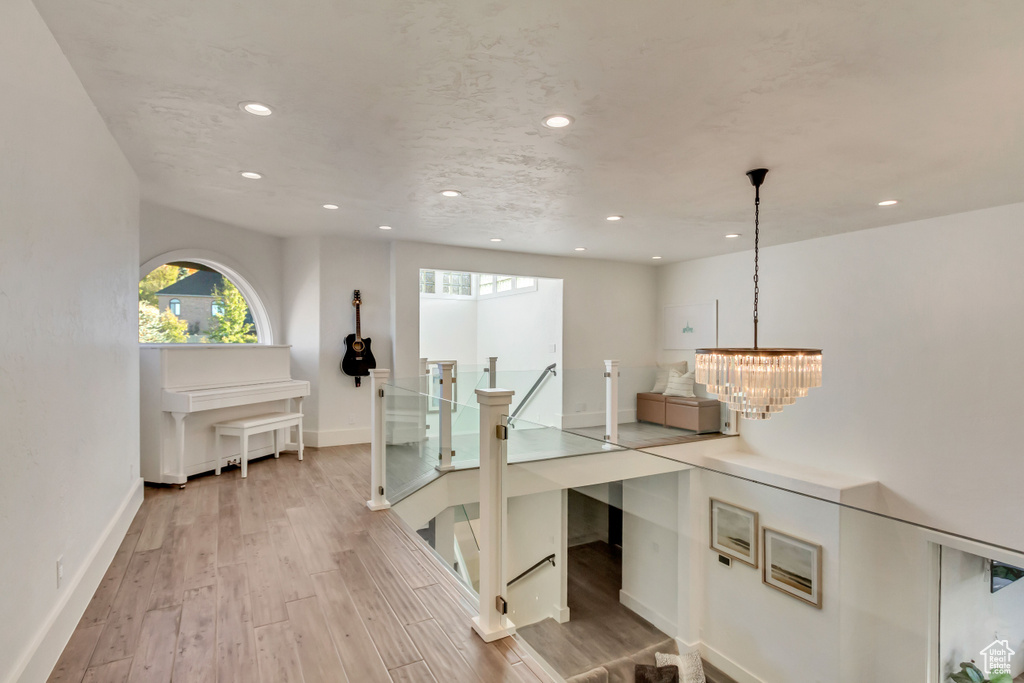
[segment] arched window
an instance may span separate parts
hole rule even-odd
[[[255,295],[252,287],[232,272],[232,276],[203,259],[202,261],[180,260],[168,261],[151,269],[139,282],[140,343],[266,343],[268,335],[257,326],[257,320],[267,321],[265,310],[259,305],[260,315],[255,318],[248,298]]]

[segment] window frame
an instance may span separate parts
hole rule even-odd
[[[476,280],[476,274],[469,271],[429,268],[421,268],[419,279],[419,295],[426,298],[460,300],[472,300],[476,298],[477,287]],[[445,286],[444,280],[444,275],[463,275],[468,276],[470,294],[455,294],[442,292]],[[424,282],[424,275],[429,272],[433,272],[433,280],[434,292],[423,292]]]
[[[477,275],[478,279],[482,277],[489,277],[494,279],[492,281],[494,289],[492,292],[486,293],[479,292],[479,285],[477,299],[488,299],[492,298],[517,295],[537,291],[539,287],[539,278],[535,276],[522,276],[505,274],[489,273],[482,273]],[[499,291],[498,288],[499,282],[507,281],[511,280],[511,288]],[[523,279],[529,279],[533,281],[533,285],[520,286],[519,281]]]

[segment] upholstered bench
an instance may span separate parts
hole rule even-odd
[[[253,435],[272,431],[274,435],[274,457],[279,458],[282,444],[280,438],[281,431],[296,427],[298,431],[297,444],[298,460],[303,460],[302,413],[278,412],[214,424],[216,443],[216,460],[215,475],[221,475],[222,460],[221,436],[238,436],[241,441],[240,465],[242,478],[247,477],[248,448],[248,438]]]
[[[700,433],[720,432],[720,402],[716,399],[697,397],[666,396],[662,394],[645,392],[637,394],[637,421],[647,422],[694,431]]]

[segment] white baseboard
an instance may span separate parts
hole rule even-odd
[[[54,605],[43,624],[19,659],[17,664],[6,678],[6,683],[36,683],[46,680],[59,658],[103,577],[143,500],[143,481],[140,477],[131,488],[99,538],[85,558],[80,569],[72,578],[61,599]]]
[[[624,590],[619,590],[619,602],[648,621],[664,633],[675,633],[677,629],[675,622],[657,612],[653,609],[642,603]]]
[[[761,679],[737,664],[727,657],[705,643],[701,641],[700,650],[703,658],[739,683],[762,683]]]
[[[340,430],[307,431],[303,433],[305,445],[317,448],[345,445],[370,443],[371,437],[371,427],[359,427]]]
[[[605,413],[603,410],[599,412],[586,412],[565,414],[560,415],[562,429],[571,429],[587,427],[605,426]],[[619,423],[622,424],[636,422],[636,410],[635,409],[619,410]]]

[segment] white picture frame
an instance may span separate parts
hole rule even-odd
[[[665,307],[663,317],[664,349],[687,350],[716,347],[718,337],[717,320],[718,304],[717,300],[711,303],[671,306]]]

